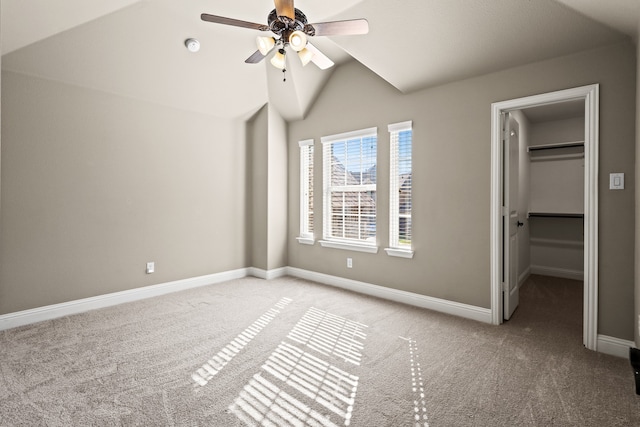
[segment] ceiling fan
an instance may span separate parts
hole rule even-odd
[[[285,71],[286,61],[286,48],[288,47],[297,53],[303,65],[313,62],[321,69],[327,69],[335,64],[308,41],[308,37],[367,34],[369,29],[367,19],[357,19],[309,24],[303,12],[294,7],[294,0],[274,0],[275,8],[268,15],[266,25],[203,13],[200,18],[204,21],[264,31],[271,31],[274,36],[257,37],[258,50],[246,59],[245,63],[258,63],[263,60],[272,49],[277,49],[270,62],[274,66]]]

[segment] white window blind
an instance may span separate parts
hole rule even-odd
[[[313,187],[314,165],[314,140],[299,141],[300,153],[300,237],[299,241],[302,243],[313,243],[314,223],[314,206]]]
[[[377,128],[371,128],[321,138],[323,150],[323,239],[372,246],[376,246],[376,195],[377,151]]]
[[[388,129],[390,134],[390,247],[400,249],[411,250],[412,232],[412,219],[411,215],[412,205],[412,121],[389,125]]]

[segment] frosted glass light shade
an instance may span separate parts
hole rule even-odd
[[[272,50],[275,45],[275,39],[272,37],[260,36],[256,38],[256,41],[258,49],[263,56],[265,56]]]
[[[284,49],[279,49],[270,61],[273,66],[280,69],[284,69],[285,67],[285,53]]]
[[[293,50],[298,52],[304,49],[307,43],[307,38],[306,34],[298,30],[291,33],[289,37],[289,44]]]
[[[312,59],[314,55],[309,49],[305,48],[298,52],[298,55],[303,66],[306,66]]]

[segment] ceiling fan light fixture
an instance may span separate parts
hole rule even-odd
[[[306,66],[312,59],[314,55],[314,53],[308,49],[306,48],[305,48],[298,52],[298,55],[303,66]]]
[[[265,56],[274,48],[275,44],[275,39],[272,37],[262,36],[256,37],[256,41],[258,49],[263,56]]]
[[[280,69],[284,69],[285,67],[285,50],[281,48],[281,49],[278,50],[270,61],[273,66]]]
[[[298,52],[303,50],[307,43],[307,37],[305,33],[299,30],[297,30],[292,32],[289,36],[289,44],[293,50]]]
[[[330,59],[308,41],[308,37],[323,36],[338,36],[367,34],[369,30],[368,21],[364,18],[323,22],[310,24],[305,14],[294,6],[294,0],[274,0],[275,8],[267,15],[267,25],[236,19],[204,13],[200,15],[202,21],[218,24],[251,29],[264,32],[271,31],[272,37],[258,37],[256,41],[259,49],[246,59],[244,63],[253,64],[260,63],[271,52],[275,50],[271,59],[272,65],[286,72],[286,56],[285,49],[288,47],[297,53],[303,65],[312,62],[322,70],[327,69],[335,64]]]

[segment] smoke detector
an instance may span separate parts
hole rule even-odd
[[[189,51],[194,53],[199,51],[200,47],[200,43],[197,39],[191,38],[189,38],[185,40],[185,45]]]

